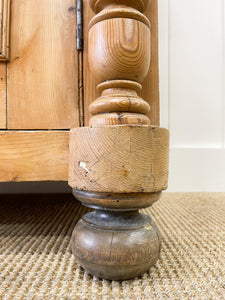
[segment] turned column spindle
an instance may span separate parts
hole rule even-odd
[[[90,6],[96,14],[89,24],[88,47],[89,66],[98,83],[97,88],[100,96],[88,107],[92,115],[88,127],[71,129],[70,138],[69,182],[73,190],[73,195],[85,205],[96,210],[87,214],[77,223],[72,236],[72,248],[77,261],[90,273],[105,279],[129,279],[139,275],[148,270],[159,259],[160,245],[160,234],[155,224],[150,217],[139,213],[139,209],[150,206],[161,197],[161,190],[167,189],[168,173],[168,131],[163,128],[151,126],[147,115],[150,109],[149,104],[139,96],[142,86],[141,84],[148,72],[150,64],[150,22],[144,14],[151,0],[90,0]]]
[[[145,115],[149,112],[150,108],[148,103],[138,96],[138,94],[142,88],[141,83],[146,76],[148,72],[150,64],[150,22],[138,9],[142,11],[146,8],[148,1],[141,4],[137,1],[91,1],[91,6],[94,11],[99,12],[91,21],[89,25],[89,65],[96,78],[99,82],[98,89],[102,95],[90,105],[90,111],[94,116],[90,119],[89,126],[97,126],[131,124],[150,125],[150,119]]]

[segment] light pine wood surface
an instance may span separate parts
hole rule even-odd
[[[6,69],[7,67],[5,63],[0,63],[0,127],[1,129],[5,129],[6,127]]]
[[[132,10],[116,8],[111,11],[109,9],[106,13],[104,10],[91,20],[89,27],[88,44],[90,50],[89,52],[88,59],[91,70],[98,82],[98,83],[110,80],[131,80],[141,83],[147,75],[150,64],[150,52],[149,48],[150,42],[150,28],[143,22],[147,19],[142,14]],[[134,18],[138,16],[138,20]]]
[[[68,181],[68,153],[69,131],[0,131],[0,181],[3,182],[37,181]]]
[[[146,115],[151,118],[151,124],[155,125],[159,125],[159,85],[158,62],[158,9],[157,0],[152,0],[148,9],[145,14],[151,21],[151,42],[154,46],[148,49],[151,54],[151,63],[149,71],[146,77],[142,83],[142,90],[139,95],[150,104],[151,108],[150,112]],[[87,39],[84,39],[84,100],[84,105],[85,125],[87,126],[89,121],[92,116],[89,110],[89,106],[99,95],[96,88],[97,84],[97,80],[94,79],[94,74],[90,71],[90,67],[88,61],[88,43]],[[84,36],[88,36],[88,25],[90,21],[95,15],[89,6],[89,1],[84,0]]]
[[[142,1],[134,0],[121,0],[117,1],[109,0],[97,0],[99,1],[94,0],[90,0],[89,3],[90,6],[92,10],[96,13],[100,12],[102,10],[106,7],[110,6],[111,5],[117,5],[126,6],[131,8],[135,8],[137,10],[141,12],[145,12],[149,5],[150,0],[140,0]]]
[[[149,71],[147,76],[142,83],[142,90],[139,95],[150,104],[151,108],[150,112],[147,114],[151,121],[151,124],[160,126],[160,115],[159,92],[159,77],[158,44],[158,0],[152,0],[149,7],[145,13],[145,14],[151,22],[151,62]]]
[[[168,170],[169,138],[168,131],[163,128],[156,128],[148,126],[119,126],[89,127],[76,129],[72,129],[70,135],[70,149],[69,182],[70,186],[76,189],[83,190],[100,192],[117,193],[157,192],[167,188],[168,180]]]
[[[75,34],[76,26],[75,1],[71,0],[41,0],[37,1],[33,0],[25,1],[16,0],[12,1],[11,16],[11,59],[8,65],[8,129],[68,129],[79,125],[77,75],[78,74],[76,45],[75,40],[76,32]]]
[[[10,34],[10,7],[11,1],[9,0],[0,0],[0,61],[8,61],[9,59],[10,50],[9,46]]]
[[[77,62],[77,54],[75,40],[75,1],[69,0],[49,0],[45,1],[23,0],[25,1],[13,0],[11,4],[11,59],[7,66],[4,62],[0,62],[0,129],[32,130],[47,129],[67,129],[79,126]],[[49,132],[45,131],[9,131],[1,131],[0,150],[0,181],[28,181],[51,180],[68,180],[67,168],[68,140],[68,131]],[[84,0],[84,103],[85,123],[88,124],[90,117],[88,106],[97,97],[96,84],[87,62],[87,37],[88,23],[94,14],[89,7],[88,1]],[[143,83],[143,90],[139,95],[145,94],[144,99],[151,104],[151,115],[155,107],[158,112],[158,64],[154,57],[158,52],[157,46],[152,51],[152,61],[149,73]],[[150,7],[145,15],[153,14],[154,18],[151,22],[152,39],[157,38],[157,0],[152,0]],[[158,123],[158,113],[151,116],[153,125]],[[150,93],[155,93],[153,97],[149,97]],[[45,164],[40,163],[44,158]],[[155,69],[151,70],[154,63]],[[5,79],[8,72],[8,80]],[[5,0],[4,3],[10,3]]]
[[[85,36],[84,40],[83,59],[83,75],[84,85],[83,89],[84,99],[84,121],[85,126],[88,126],[89,122],[89,120],[92,116],[89,111],[89,105],[96,99],[98,94],[96,90],[96,81],[90,69],[88,61],[88,27],[90,20],[94,17],[94,13],[91,9],[89,5],[89,1],[87,0],[83,0],[83,7],[84,13],[83,26],[84,38]]]
[[[167,129],[151,126],[148,115],[150,105],[138,96],[142,81],[149,72],[151,47],[150,30],[150,23],[143,13],[151,0],[92,0],[88,2],[96,14],[89,23],[88,46],[85,50],[84,61],[87,68],[87,50],[89,66],[84,72],[84,92],[88,83],[92,92],[93,84],[90,74],[96,78],[96,83],[101,96],[94,99],[84,96],[85,105],[91,103],[88,110],[93,114],[89,122],[90,127],[75,128],[70,131],[69,154],[69,184],[73,189],[74,196],[84,204],[96,210],[86,215],[77,223],[73,232],[71,244],[73,252],[79,264],[89,273],[104,279],[115,280],[131,279],[149,270],[159,257],[161,239],[157,227],[151,219],[139,213],[137,209],[146,207],[159,199],[161,191],[167,188],[168,176],[169,138]],[[157,121],[153,115],[153,124]],[[113,205],[109,199],[115,201]]]

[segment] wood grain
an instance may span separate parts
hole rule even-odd
[[[89,111],[94,115],[89,121],[89,126],[93,126],[120,125],[132,125],[136,124],[143,125],[150,125],[150,119],[145,115],[149,112],[150,108],[149,104],[137,95],[137,93],[140,89],[141,85],[136,82],[127,80],[110,80],[104,82],[98,86],[98,90],[102,90],[101,96],[91,103],[89,107]]]
[[[84,267],[87,272],[96,276],[110,280],[121,280],[130,279],[140,275],[149,270],[151,266],[155,264],[159,256],[161,240],[159,232],[155,224],[149,216],[143,216],[136,211],[132,212],[114,212],[105,210],[101,212],[96,211],[86,214],[77,224],[73,232],[71,244],[73,253],[80,265]]]
[[[99,15],[101,14],[103,18],[100,22],[95,23],[93,22],[98,15],[90,22],[89,37],[88,48],[89,46],[88,58],[91,70],[98,82],[102,82],[108,80],[122,79],[135,81],[141,83],[147,75],[150,64],[150,29],[146,24],[142,22],[145,17],[140,13],[141,21],[134,19],[137,13],[129,8],[119,8],[113,10],[114,16],[112,17],[107,11],[103,10]]]
[[[147,10],[145,14],[150,17],[151,25],[151,41],[152,45],[151,50],[151,62],[150,69],[145,79],[142,84],[143,88],[140,94],[140,96],[150,104],[151,108],[150,112],[146,115],[151,118],[151,124],[155,125],[159,125],[159,88],[158,65],[158,23],[157,0],[152,0],[150,6]],[[95,80],[94,75],[90,70],[90,67],[88,63],[88,46],[87,39],[84,39],[84,103],[85,121],[85,125],[88,125],[89,121],[92,116],[88,109],[89,105],[100,95],[96,90],[97,81]],[[90,21],[94,16],[93,12],[90,8],[87,0],[84,0],[84,36],[87,36],[88,32],[88,25]]]
[[[75,44],[76,29],[75,0],[42,0],[38,1],[32,0],[16,0],[12,2],[11,21],[11,61],[8,66],[8,123],[9,129],[64,129],[79,126],[78,101],[78,74],[76,43]]]
[[[156,226],[149,217],[139,214],[138,209],[152,204],[159,199],[162,190],[167,189],[168,177],[169,137],[166,129],[147,125],[150,121],[146,114],[149,112],[149,105],[137,95],[142,82],[148,72],[150,63],[150,25],[148,20],[141,12],[148,4],[149,0],[89,0],[92,10],[99,13],[89,22],[88,60],[90,69],[98,84],[98,89],[101,94],[90,106],[90,112],[94,115],[89,121],[90,127],[75,128],[70,131],[69,160],[69,184],[73,189],[73,194],[84,204],[96,210],[86,215],[77,224],[73,232],[71,245],[74,254],[79,264],[89,273],[99,277],[111,280],[117,280],[130,279],[141,274],[149,269],[158,260],[160,249],[160,235]],[[84,85],[94,81],[87,81],[85,77]],[[85,51],[85,61],[88,55]],[[83,76],[87,75],[86,69]]]
[[[140,113],[147,114],[150,109],[149,104],[141,98],[137,96],[137,91],[141,85],[137,85],[137,82],[117,80],[115,81],[107,81],[102,84],[98,86],[98,90],[101,87],[102,91],[101,97],[97,98],[89,107],[90,112],[94,115],[99,113],[108,112],[135,112]]]
[[[116,113],[111,112],[109,113],[98,114],[92,117],[89,122],[89,126],[94,127],[106,126],[117,125],[150,125],[150,121],[148,117],[147,116],[143,114],[137,113],[116,112]]]
[[[6,87],[7,89],[6,82],[6,71],[7,65],[4,63],[0,63],[0,127],[1,129],[5,129],[6,127],[6,100],[7,92]]]
[[[0,182],[7,182],[32,181],[57,181],[62,180],[67,181],[68,177],[68,142],[69,136],[68,131],[37,131],[33,132],[19,131],[0,131]]]
[[[157,192],[167,188],[168,180],[168,168],[169,138],[168,131],[163,128],[156,128],[149,126],[119,126],[91,127],[75,128],[70,131],[69,179],[69,185],[73,188],[88,191],[119,193]]]
[[[152,125],[160,126],[160,120],[159,87],[159,64],[158,59],[159,61],[158,54],[158,0],[152,0],[149,7],[145,13],[151,22],[151,62],[149,71],[147,76],[142,83],[142,90],[140,96],[150,104],[151,108],[150,112],[146,115],[150,118]]]
[[[0,0],[0,61],[8,61],[9,59],[9,47],[10,29],[10,5],[11,1],[9,0]]]
[[[88,126],[90,118],[92,117],[92,115],[89,111],[89,105],[96,99],[99,94],[96,89],[97,83],[94,77],[94,74],[91,73],[90,67],[88,61],[88,27],[90,20],[94,17],[94,13],[91,9],[89,5],[89,1],[87,0],[83,0],[83,8],[85,17],[83,21],[84,21],[83,26],[84,38],[85,36],[84,40],[83,59],[83,76],[84,82],[83,86],[84,106],[84,122],[85,126]]]
[[[96,13],[97,13],[106,7],[114,5],[118,5],[130,7],[134,8],[142,12],[144,12],[147,8],[148,7],[151,0],[90,0],[90,6],[92,10]]]

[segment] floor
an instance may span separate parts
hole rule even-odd
[[[225,299],[225,193],[164,193],[162,198],[150,208],[143,210],[146,214],[150,214],[157,224],[163,237],[162,244],[161,258],[154,267],[142,276],[131,281],[113,281],[101,280],[86,274],[82,268],[78,266],[71,252],[70,243],[71,233],[77,221],[88,209],[83,207],[70,195],[23,195],[0,196],[0,299],[77,299],[83,300],[90,299],[96,300],[103,299],[128,299]]]

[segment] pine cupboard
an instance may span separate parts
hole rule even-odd
[[[0,0],[0,116],[0,182],[36,181],[68,181],[68,153],[69,129],[87,124],[90,117],[88,106],[96,97],[96,82],[89,68],[87,54],[87,39],[88,23],[94,14],[91,10],[87,0],[83,0],[83,30],[84,44],[83,51],[76,49],[76,4],[74,0]],[[146,14],[151,21],[151,65],[148,75],[144,80],[141,95],[151,106],[150,117],[153,125],[159,125],[159,92],[158,69],[158,49],[157,0],[152,0]]]

